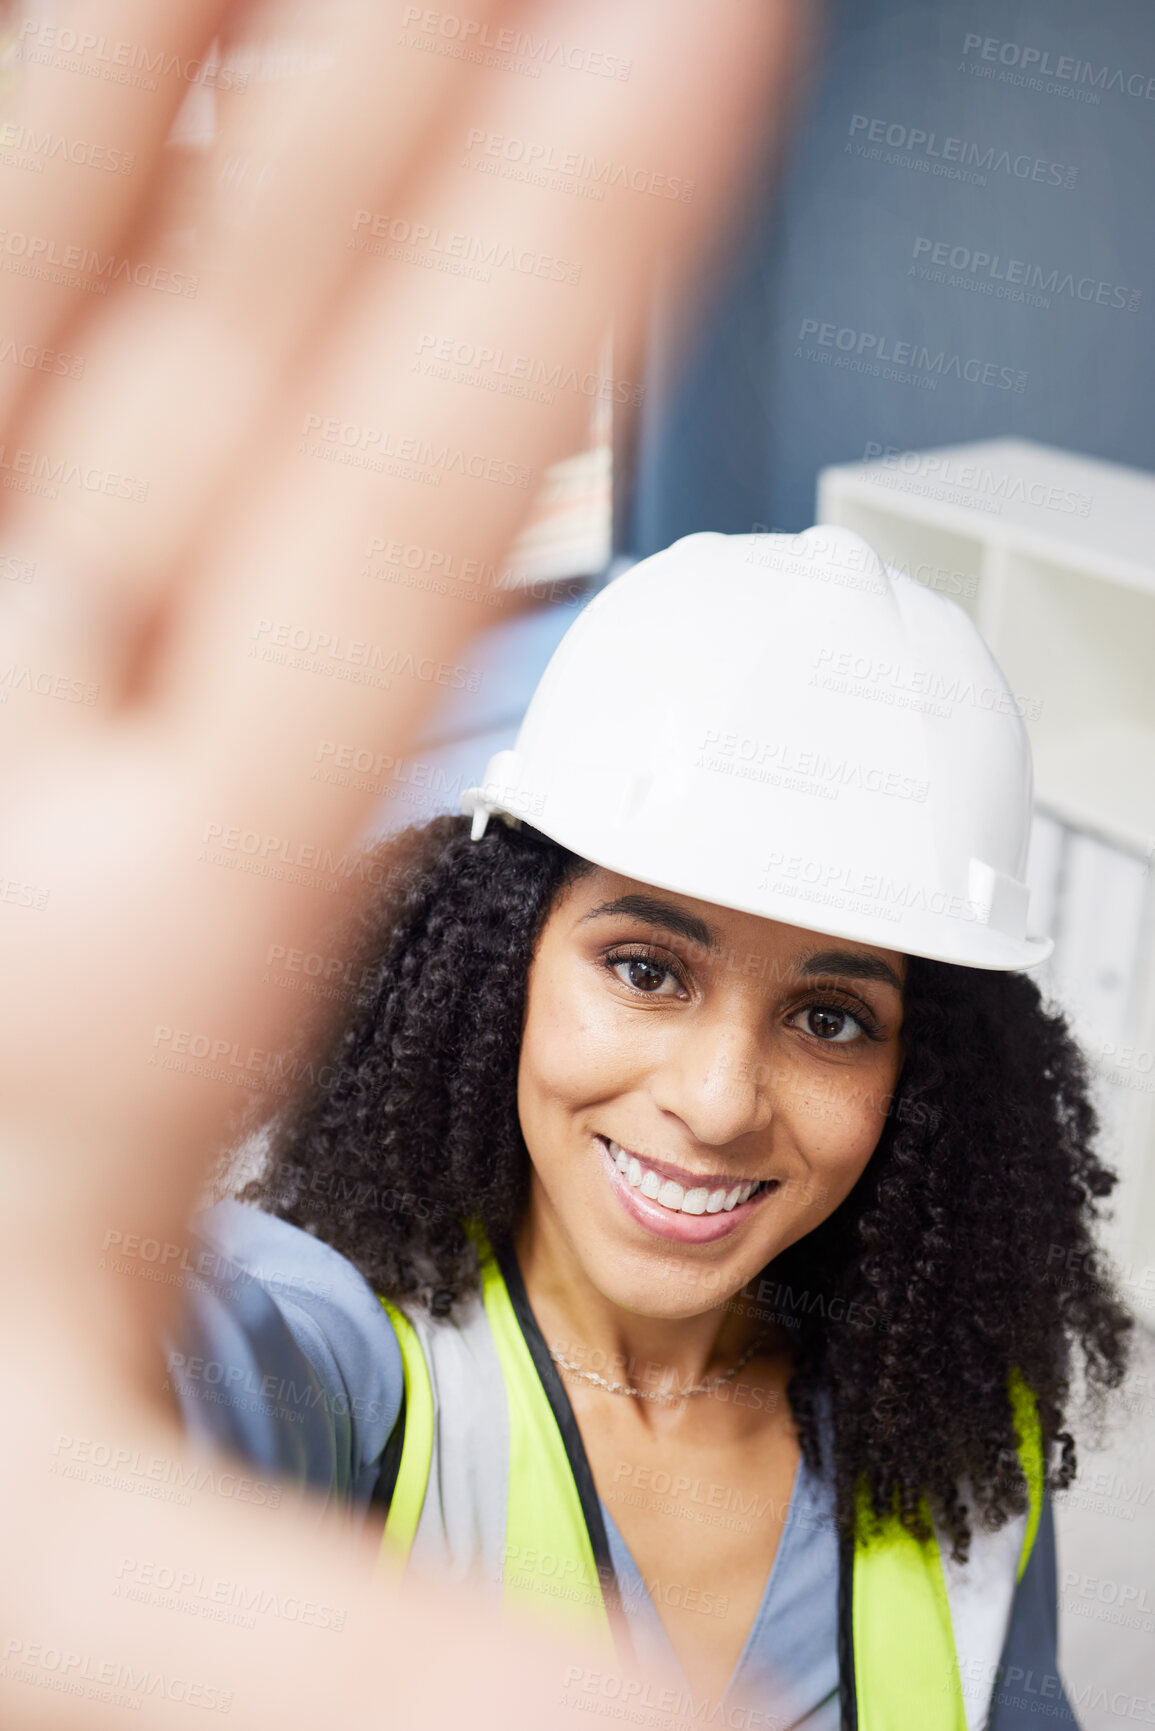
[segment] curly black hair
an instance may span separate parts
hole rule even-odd
[[[924,1537],[929,1506],[965,1558],[974,1517],[994,1527],[1027,1505],[1008,1384],[1016,1371],[1036,1397],[1052,1489],[1072,1482],[1076,1456],[1065,1418],[1078,1345],[1088,1392],[1100,1398],[1123,1379],[1130,1318],[1115,1294],[1092,1238],[1098,1203],[1116,1183],[1093,1149],[1097,1130],[1085,1062],[1060,1016],[1045,1009],[1037,985],[1023,973],[986,971],[911,957],[905,991],[904,1064],[879,1143],[855,1189],[827,1220],[775,1260],[742,1300],[791,1324],[797,1358],[789,1392],[805,1459],[833,1476],[840,1529],[851,1532],[861,1486],[878,1518],[896,1512],[910,1531]],[[354,1263],[378,1291],[447,1312],[476,1282],[475,1254],[462,1223],[477,1216],[494,1242],[513,1238],[527,1204],[530,1164],[517,1113],[517,1073],[530,965],[541,930],[561,891],[591,867],[532,828],[496,821],[473,843],[467,818],[440,816],[375,849],[381,892],[358,911],[348,1011],[328,1036],[327,1064],[272,1125],[269,1166],[244,1197],[326,1240]]]

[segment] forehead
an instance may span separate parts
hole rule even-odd
[[[573,934],[593,938],[624,923],[643,924],[657,941],[677,942],[679,949],[691,949],[707,962],[711,956],[731,959],[737,954],[772,962],[780,972],[854,973],[860,977],[877,977],[882,984],[899,985],[906,977],[906,959],[903,953],[724,907],[650,885],[595,866],[574,883],[564,903],[563,919]]]

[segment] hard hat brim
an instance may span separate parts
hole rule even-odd
[[[496,805],[483,787],[466,789],[461,798],[462,811],[474,818],[474,839],[484,833],[485,821],[494,816],[515,824],[524,822],[593,865],[666,892],[828,936],[932,960],[991,971],[1018,971],[1039,966],[1053,954],[1054,940],[1045,936],[1011,937],[985,924],[978,913],[967,919],[932,913],[917,916],[900,909],[898,919],[848,912],[807,894],[787,895],[770,890],[757,898],[734,897],[672,875],[630,869],[633,862],[621,856],[613,859],[541,815],[531,816],[516,810],[516,803]]]

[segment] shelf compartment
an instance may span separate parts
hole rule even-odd
[[[837,523],[860,534],[884,561],[902,573],[959,604],[973,619],[978,617],[984,551],[980,540],[945,528],[936,522],[923,520],[908,508],[917,501],[902,500],[900,508],[894,509],[889,500],[878,501],[861,498],[862,487],[831,486],[828,498],[820,499],[819,520]]]

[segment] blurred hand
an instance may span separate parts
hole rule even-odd
[[[292,1038],[294,998],[261,985],[269,947],[314,948],[354,877],[350,863],[378,796],[316,776],[323,741],[400,759],[440,688],[471,678],[470,636],[495,616],[484,580],[408,587],[400,547],[441,571],[499,568],[549,462],[582,446],[590,398],[572,383],[546,402],[436,376],[430,357],[489,352],[582,379],[612,325],[616,379],[638,378],[640,325],[654,275],[677,282],[734,213],[733,192],[797,71],[801,0],[470,0],[468,18],[375,0],[78,0],[10,20],[0,273],[0,481],[1,950],[5,985],[0,1053],[0,1364],[10,1415],[0,1442],[0,1702],[5,1726],[188,1723],[189,1690],[146,1689],[143,1708],[109,1704],[124,1666],[216,1690],[248,1727],[314,1727],[320,1714],[435,1726],[544,1724],[561,1699],[557,1658],[497,1645],[470,1608],[369,1586],[366,1547],[310,1510],[258,1509],[195,1493],[187,1506],[61,1474],[61,1437],[174,1462],[184,1447],[159,1396],[158,1340],[173,1287],[110,1272],[106,1248],[138,1238],[176,1245],[243,1090],[211,1074],[263,1075]],[[259,1583],[346,1608],[342,1636],[275,1621],[262,1631],[191,1621],[118,1596],[116,1569],[125,1555]],[[180,1044],[210,1056],[209,1075],[163,1067]]]

